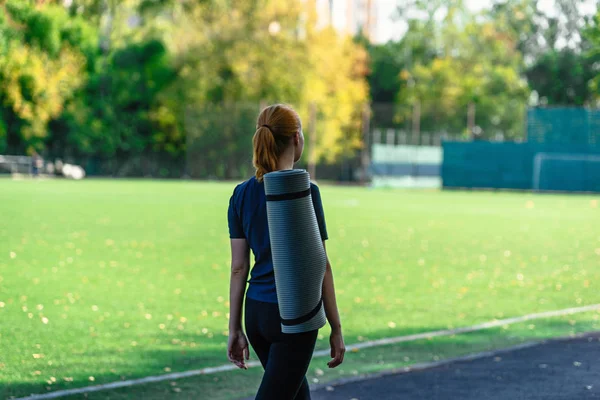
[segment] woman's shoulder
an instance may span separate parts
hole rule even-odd
[[[256,180],[255,176],[237,184],[234,189],[232,195],[232,199],[236,200],[241,197],[244,197],[248,191],[253,192],[260,183]]]
[[[253,177],[247,179],[237,184],[234,189],[234,193],[244,189],[250,187],[257,185],[259,182],[255,179],[257,178],[253,176]]]

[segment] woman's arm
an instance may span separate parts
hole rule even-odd
[[[335,291],[333,274],[330,261],[327,256],[326,270],[323,283],[323,294],[324,306],[327,318],[331,328],[332,332],[341,331],[341,323],[337,306]],[[323,242],[324,248],[325,246],[325,242]]]
[[[345,347],[343,339],[341,324],[336,298],[335,291],[333,274],[330,262],[327,256],[326,270],[323,282],[323,299],[326,316],[331,328],[331,335],[330,340],[332,360],[327,363],[330,368],[334,368],[343,362],[345,351]],[[322,242],[325,249],[325,241]]]
[[[228,359],[240,368],[247,369],[244,360],[249,360],[249,352],[248,343],[242,328],[242,316],[243,302],[249,270],[249,247],[246,239],[231,239],[231,252],[232,256],[231,267],[230,290],[230,307],[229,330]]]

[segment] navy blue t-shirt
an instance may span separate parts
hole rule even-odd
[[[277,303],[277,299],[268,226],[264,185],[254,177],[236,186],[231,197],[228,210],[228,221],[230,238],[245,238],[255,257],[255,263],[250,272],[249,285],[246,296],[252,299],[272,303]],[[319,188],[311,182],[311,195],[322,240],[328,239],[322,203]]]

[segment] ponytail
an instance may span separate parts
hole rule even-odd
[[[257,129],[253,138],[253,164],[256,170],[255,177],[261,183],[265,174],[276,170],[278,165],[279,158],[289,145],[291,140],[295,133],[300,132],[301,128],[301,124],[299,116],[291,107],[284,105],[276,104],[263,109],[259,115],[257,122]]]
[[[264,126],[259,127],[255,133],[253,139],[253,164],[256,170],[255,177],[261,183],[265,174],[276,170],[279,153],[277,147],[274,135],[269,128],[263,125]]]

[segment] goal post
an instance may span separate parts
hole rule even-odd
[[[592,192],[600,191],[600,155],[559,153],[542,153],[535,154],[533,166],[532,186],[534,191],[569,191]]]

